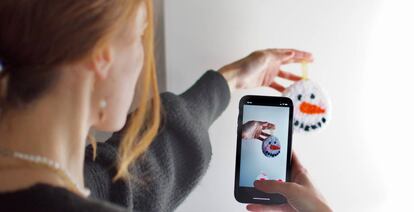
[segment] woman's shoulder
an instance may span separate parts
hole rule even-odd
[[[56,211],[62,212],[71,211],[91,211],[114,212],[128,211],[127,210],[110,203],[91,198],[84,198],[63,188],[44,184],[37,184],[28,188],[15,191],[5,192],[0,192],[0,211]]]

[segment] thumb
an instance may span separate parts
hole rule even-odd
[[[288,61],[292,60],[295,56],[295,52],[293,51],[287,51],[285,52],[281,55],[281,59],[282,63],[288,62]]]
[[[295,199],[300,195],[302,188],[303,187],[298,184],[289,182],[281,182],[274,180],[258,180],[254,182],[254,184],[255,188],[264,192],[269,193],[278,193],[284,196],[289,200],[290,199]]]
[[[287,200],[290,205],[298,211],[309,211],[310,208],[313,208],[316,202],[312,202],[313,198],[308,193],[304,187],[296,183],[286,182],[280,182],[272,180],[265,180],[263,181],[255,181],[254,185],[256,189],[260,190],[267,193],[278,193],[284,196]]]

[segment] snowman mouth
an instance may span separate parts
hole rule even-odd
[[[308,131],[315,130],[322,127],[326,122],[327,121],[325,117],[322,117],[320,121],[314,124],[306,124],[297,120],[294,121],[294,126],[298,127],[304,130],[304,131]]]
[[[265,154],[267,156],[275,157],[276,156],[280,153],[280,151],[274,152],[265,151],[264,155]]]

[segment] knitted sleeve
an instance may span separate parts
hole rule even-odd
[[[227,107],[230,99],[230,92],[226,81],[220,73],[210,70],[205,73],[197,82],[181,95],[177,95],[169,92],[161,94],[161,99],[165,115],[162,126],[158,134],[144,155],[137,160],[131,169],[134,178],[124,181],[118,181],[114,183],[111,180],[116,172],[115,164],[118,146],[121,139],[120,133],[115,133],[106,143],[99,143],[97,149],[98,153],[95,161],[92,160],[92,150],[89,145],[86,150],[85,167],[85,183],[92,191],[91,198],[95,198],[108,201],[135,211],[172,211],[181,203],[194,187],[206,171],[211,158],[211,148],[208,131],[211,125]]]

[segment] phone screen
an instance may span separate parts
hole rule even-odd
[[[243,123],[245,130],[253,130],[252,134],[241,139],[240,177],[239,186],[244,187],[254,187],[253,184],[255,180],[271,180],[286,181],[286,168],[288,156],[287,148],[288,146],[289,124],[289,107],[275,106],[249,105],[247,104],[243,106]],[[248,127],[255,128],[253,129],[245,129]],[[270,128],[274,125],[274,129]],[[253,124],[249,123],[257,122]]]
[[[251,96],[244,96],[240,102],[239,109],[238,133],[236,165],[235,194],[237,200],[244,203],[283,203],[284,198],[279,195],[262,193],[254,188],[254,182],[257,180],[275,180],[284,182],[289,181],[290,173],[291,144],[292,126],[293,104],[289,98],[281,97]]]

